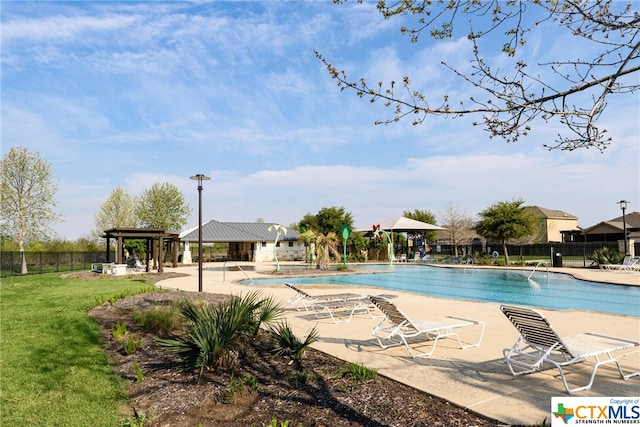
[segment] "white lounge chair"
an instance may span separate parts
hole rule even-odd
[[[369,296],[357,299],[322,301],[313,303],[312,309],[318,318],[328,314],[335,324],[342,323],[349,323],[355,314],[367,314],[373,319],[384,316],[372,314],[371,309],[375,307]],[[375,296],[388,299],[396,298],[398,295],[386,294],[381,294]]]
[[[412,358],[416,358],[431,355],[435,350],[439,339],[449,337],[455,337],[461,349],[465,349],[479,346],[483,336],[485,324],[481,321],[449,316],[442,320],[425,320],[413,321],[408,317],[386,298],[378,296],[368,296],[374,305],[385,315],[384,319],[372,329],[372,335],[376,337],[381,347],[386,348],[404,344]],[[480,333],[476,342],[471,344],[463,344],[459,336],[453,330],[459,328],[467,327],[480,326]],[[425,352],[417,353],[410,345],[408,341],[423,335],[432,343],[431,349]],[[420,344],[424,344],[423,340]]]
[[[623,373],[620,362],[611,354],[615,351],[627,349],[640,345],[640,342],[623,338],[593,333],[586,333],[564,337],[560,336],[540,312],[530,308],[502,305],[501,310],[519,332],[520,336],[512,347],[503,350],[503,354],[511,373],[515,376],[535,372],[541,369],[543,363],[548,363],[556,367],[559,371],[566,391],[570,394],[583,390],[587,390],[592,387],[597,370],[603,364],[614,363],[617,367],[621,377],[627,379],[640,374],[640,371],[627,374]],[[592,357],[596,360],[588,384],[584,386],[569,388],[563,368],[584,361]],[[601,356],[607,359],[600,360]]]
[[[436,261],[434,256],[430,254],[429,254],[424,255],[420,260],[420,262],[425,263],[435,263]]]
[[[307,311],[313,310],[313,305],[318,303],[336,301],[343,301],[363,299],[365,297],[361,294],[349,293],[329,294],[321,295],[311,295],[299,288],[289,283],[283,283],[297,293],[286,301],[288,303],[295,306],[298,311],[302,311],[300,305]]]
[[[314,303],[311,307],[315,314],[319,318],[328,315],[335,324],[342,323],[348,323],[355,314],[369,314],[373,320],[374,317],[370,309],[371,301],[367,298],[362,298],[360,299],[338,300],[319,302]]]
[[[600,266],[602,269],[606,269],[607,271],[611,271],[618,272],[616,271],[630,272],[637,271],[640,266],[640,257],[636,256],[637,257],[627,257],[623,260],[622,264],[604,264]]]

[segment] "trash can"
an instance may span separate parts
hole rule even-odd
[[[563,267],[562,256],[562,254],[560,253],[556,253],[553,260],[553,267]]]

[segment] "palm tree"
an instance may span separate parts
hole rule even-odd
[[[316,248],[315,247],[317,236],[315,232],[309,229],[310,230],[306,230],[299,234],[299,239],[303,240],[307,243],[305,259],[309,261],[309,266],[311,266],[312,260],[312,256],[314,253]]]
[[[335,248],[339,241],[339,240],[335,232],[328,232],[326,235],[318,234],[316,240],[316,244],[318,248],[318,252],[317,265],[319,269],[324,270],[328,270],[329,268],[330,253],[334,254],[335,256],[339,257],[339,253]]]

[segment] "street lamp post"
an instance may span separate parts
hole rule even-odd
[[[622,211],[623,225],[624,250],[625,257],[628,253],[628,244],[627,239],[626,222],[626,218],[625,213],[627,206],[629,202],[625,200],[620,200],[622,201],[616,202],[621,205],[620,206]]]
[[[202,246],[202,192],[203,188],[202,185],[202,181],[210,180],[211,178],[206,176],[203,174],[197,174],[190,177],[190,179],[198,181],[198,187],[197,187],[199,198],[198,232],[198,292],[203,292],[202,266],[203,253]]]

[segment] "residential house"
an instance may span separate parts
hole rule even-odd
[[[621,253],[624,249],[624,231],[626,225],[628,248],[628,252],[635,254],[634,247],[635,241],[640,241],[640,212],[632,212],[624,215],[624,222],[622,216],[607,221],[603,221],[593,226],[584,229],[582,233],[584,241],[589,242],[618,242]]]
[[[565,236],[579,231],[578,222],[577,217],[560,210],[554,210],[536,206],[528,206],[527,208],[537,220],[538,229],[536,233],[533,237],[533,242],[538,243],[565,242]]]

